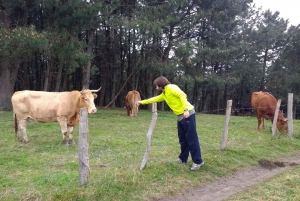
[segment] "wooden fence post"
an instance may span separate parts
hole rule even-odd
[[[276,133],[277,127],[276,127],[278,116],[279,110],[281,103],[281,99],[278,99],[275,111],[275,113],[272,126],[272,137],[274,137]]]
[[[79,134],[78,146],[79,164],[79,186],[83,186],[85,184],[89,181],[90,173],[89,161],[88,146],[88,117],[87,119],[88,114],[86,108],[82,108],[80,112]]]
[[[224,126],[223,137],[221,145],[221,149],[222,151],[226,148],[228,136],[228,131],[230,118],[232,105],[232,100],[228,100],[227,103],[226,114],[226,118]]]
[[[148,129],[146,140],[146,151],[143,158],[140,168],[141,171],[145,166],[147,162],[149,155],[149,154],[151,150],[151,137],[156,123],[157,117],[157,103],[152,103],[152,120]]]
[[[291,137],[292,137],[293,131],[293,93],[288,93],[288,111],[287,115],[288,123],[288,136]]]

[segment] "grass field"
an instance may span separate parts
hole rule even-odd
[[[285,136],[271,138],[271,122],[267,122],[267,129],[260,132],[256,132],[257,121],[255,117],[240,117],[232,116],[230,120],[228,142],[226,151],[220,151],[222,137],[225,120],[225,116],[219,115],[200,114],[196,115],[198,133],[200,140],[203,159],[206,165],[197,172],[190,172],[191,160],[186,164],[179,164],[171,162],[178,157],[179,151],[176,123],[176,117],[170,112],[159,112],[155,128],[152,136],[150,156],[144,170],[139,170],[145,151],[146,135],[151,121],[152,115],[151,111],[141,110],[136,118],[128,117],[125,109],[108,110],[100,108],[97,113],[89,116],[88,120],[89,126],[89,160],[91,171],[89,183],[83,187],[79,187],[78,178],[78,125],[74,130],[75,146],[63,146],[59,125],[55,123],[43,123],[29,122],[27,131],[31,144],[25,144],[18,142],[15,138],[12,117],[12,112],[0,112],[0,200],[10,201],[19,200],[100,200],[109,201],[120,200],[124,201],[143,200],[149,200],[170,195],[179,195],[188,189],[204,185],[221,177],[232,174],[240,169],[256,165],[259,159],[264,158],[272,160],[298,152],[300,148],[300,122],[294,119],[294,133],[291,139]],[[299,188],[299,179],[288,175],[280,175],[284,178],[289,177],[293,181],[288,184],[290,189]],[[275,188],[284,191],[281,193],[292,193],[299,198],[300,191],[286,192],[284,188],[279,186],[281,182],[278,176],[279,183],[274,179]],[[271,188],[266,184],[256,188]],[[293,175],[300,168],[290,171]],[[247,192],[241,196],[247,198]]]
[[[262,183],[256,185],[246,190],[229,197],[225,201],[238,201],[243,200],[260,201],[264,200],[269,201],[280,201],[284,200],[293,201],[300,201],[300,173],[299,175],[300,168],[298,167],[287,172],[279,174],[272,178]]]

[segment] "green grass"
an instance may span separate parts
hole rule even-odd
[[[283,173],[282,173],[262,183],[255,185],[248,189],[242,192],[236,194],[226,199],[226,200],[231,201],[249,200],[254,201],[268,200],[277,201],[287,200],[292,201],[300,201],[300,176],[299,174],[300,168],[298,167]]]
[[[170,112],[158,112],[158,116],[151,142],[151,151],[147,164],[143,170],[139,169],[145,152],[146,142],[146,136],[152,117],[151,111],[140,110],[137,118],[128,117],[125,109],[108,110],[99,108],[97,114],[89,115],[88,121],[89,125],[89,160],[91,171],[89,183],[83,187],[79,187],[78,178],[78,125],[74,130],[75,146],[63,146],[59,125],[55,123],[44,124],[33,122],[28,123],[27,131],[31,144],[24,144],[17,141],[15,137],[11,112],[0,112],[0,200],[10,201],[19,200],[78,200],[82,201],[99,200],[109,201],[118,200],[126,201],[141,200],[149,200],[170,195],[179,195],[188,189],[204,185],[221,177],[232,174],[238,170],[247,167],[257,165],[258,160],[262,158],[272,160],[298,152],[300,148],[300,121],[294,120],[294,137],[291,139],[285,136],[271,138],[271,123],[267,121],[267,129],[256,133],[257,120],[253,117],[231,117],[229,128],[228,144],[225,151],[220,151],[221,143],[225,120],[225,116],[219,115],[197,114],[197,129],[200,140],[203,159],[206,165],[197,172],[190,172],[191,160],[186,164],[178,164],[171,161],[178,157],[180,147],[178,141],[175,115]],[[299,188],[299,182],[293,177],[290,186]],[[278,185],[278,189],[287,190]]]

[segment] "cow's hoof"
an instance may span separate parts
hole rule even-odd
[[[72,138],[72,140],[69,140],[69,145],[73,146],[74,144],[75,146],[75,142]]]
[[[68,143],[66,139],[64,139],[62,143],[64,145],[68,145]]]
[[[26,144],[30,144],[30,141],[28,140],[23,139],[22,137],[18,137],[18,141]]]

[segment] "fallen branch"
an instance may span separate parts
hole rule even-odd
[[[121,92],[126,85],[130,78],[133,74],[135,72],[132,72],[128,77],[124,84],[123,85],[120,89],[116,96],[115,96],[109,104],[104,107],[105,108],[106,108],[112,104]]]

